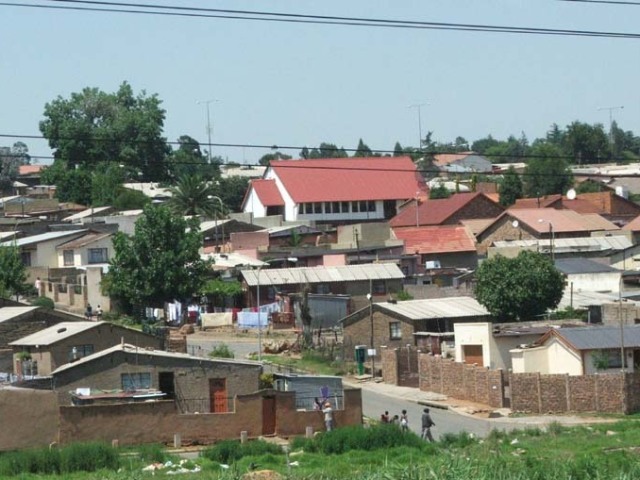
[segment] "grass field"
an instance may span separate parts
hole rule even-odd
[[[479,439],[465,433],[444,436],[438,443],[427,444],[411,433],[403,433],[394,425],[375,425],[368,428],[348,427],[324,434],[312,439],[293,438],[288,453],[271,443],[256,441],[243,445],[233,441],[222,442],[202,452],[200,458],[187,462],[186,467],[200,469],[199,473],[184,473],[178,478],[209,479],[239,479],[249,472],[264,469],[276,471],[284,478],[318,480],[343,479],[374,480],[380,479],[437,480],[479,479],[514,480],[599,479],[616,480],[640,478],[640,422],[632,419],[612,424],[567,428],[554,423],[545,430],[531,429],[508,433],[493,431],[486,439]],[[108,446],[94,444],[65,447],[55,451],[43,450],[0,454],[0,478],[31,479],[45,479],[127,480],[165,477],[175,478],[164,470],[145,472],[142,468],[153,462],[179,461],[178,457],[170,457],[158,446],[149,446],[133,451],[119,452]]]

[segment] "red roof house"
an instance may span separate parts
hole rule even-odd
[[[418,211],[416,216],[416,202],[408,205],[400,213],[390,220],[391,228],[442,225],[456,225],[462,220],[490,218],[495,218],[504,211],[503,207],[482,193],[459,193],[445,199],[439,199],[427,200],[417,206]]]
[[[425,187],[424,182],[410,156],[397,157],[341,158],[302,160],[284,160],[272,161],[261,181],[253,182],[243,202],[243,211],[252,213],[256,217],[269,215],[268,207],[274,207],[277,200],[285,220],[311,220],[322,223],[342,223],[354,221],[379,220],[390,218],[395,215],[398,204],[424,193]]]

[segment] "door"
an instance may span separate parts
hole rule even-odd
[[[275,396],[265,396],[262,400],[262,406],[263,410],[262,415],[262,435],[274,435],[276,427],[276,401]]]
[[[210,413],[224,413],[228,411],[226,384],[226,379],[222,378],[209,379],[210,397]]]
[[[471,365],[476,364],[481,367],[483,366],[483,352],[482,345],[463,345],[464,363]]]
[[[397,215],[396,201],[394,200],[385,200],[383,204],[384,217],[385,219],[389,219]]]
[[[158,380],[159,390],[165,394],[164,399],[175,399],[175,393],[174,372],[160,372]]]

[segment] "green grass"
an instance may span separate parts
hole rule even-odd
[[[377,425],[369,427],[347,427],[320,434],[312,439],[296,438],[291,440],[289,460],[298,464],[288,467],[286,455],[279,446],[255,440],[241,446],[237,441],[222,442],[204,452],[197,461],[203,472],[186,474],[191,479],[207,479],[237,480],[250,469],[272,469],[291,479],[318,480],[346,479],[371,480],[459,480],[466,479],[493,480],[631,480],[640,477],[640,424],[636,418],[615,423],[571,428],[554,424],[545,428],[527,428],[516,432],[493,431],[484,439],[465,433],[444,436],[434,444],[424,443],[412,433],[403,433],[394,425]],[[0,470],[0,478],[32,479],[139,480],[171,477],[161,472],[141,472],[147,461],[165,459],[159,446],[145,446],[135,455],[122,456],[116,466],[98,469],[95,461],[84,464],[77,459],[83,447],[75,446],[74,469],[82,467],[87,471],[70,470],[53,475],[38,475],[32,470],[19,475]],[[61,448],[58,454],[46,450],[27,453],[35,461],[29,465],[40,465],[40,471],[57,471],[50,465],[64,465],[55,461],[56,455],[63,456]],[[4,466],[14,454],[0,454],[0,466]],[[94,459],[101,458],[97,449],[85,455]]]
[[[276,355],[262,355],[263,360],[278,365],[295,368],[310,373],[320,375],[343,375],[345,371],[344,363],[340,362],[335,362],[314,351],[304,351],[300,357],[291,357]]]

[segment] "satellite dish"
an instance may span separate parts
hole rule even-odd
[[[518,228],[519,227],[519,223],[518,220],[513,220],[512,223],[512,225],[514,228]]]
[[[573,189],[568,190],[568,191],[566,195],[569,200],[573,200],[575,199],[577,194],[576,195],[576,190],[572,188]]]

